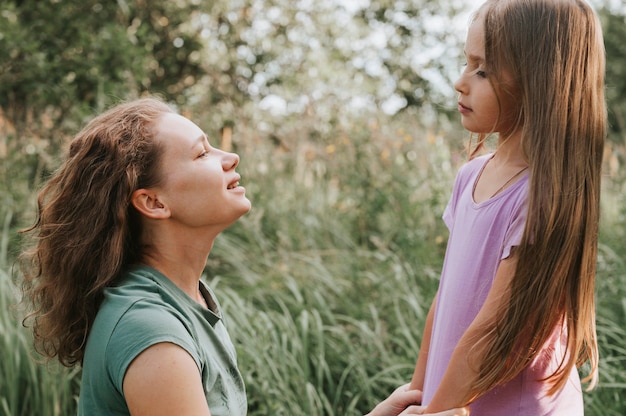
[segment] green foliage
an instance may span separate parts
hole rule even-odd
[[[28,0],[22,1],[8,0],[3,3],[0,15],[0,105],[6,118],[14,125],[18,132],[37,132],[39,136],[48,137],[43,130],[66,128],[65,123],[90,113],[93,108],[100,110],[114,98],[132,96],[148,89],[174,101],[185,98],[180,92],[202,72],[199,63],[193,60],[194,54],[202,47],[197,35],[186,30],[186,23],[195,7],[186,2],[105,2],[94,0]],[[53,126],[35,125],[44,121],[40,118],[45,114]]]
[[[599,251],[597,289],[597,325],[598,341],[600,349],[600,380],[597,388],[593,393],[589,394],[586,403],[587,414],[610,415],[616,416],[626,414],[626,404],[623,399],[626,392],[626,329],[623,324],[626,320],[626,267],[624,261],[623,244],[609,234],[605,234]],[[624,222],[619,229],[624,230]]]
[[[453,28],[466,26],[463,20],[435,32],[428,24],[437,16],[450,24],[447,14],[460,12],[455,2],[426,0],[411,2],[371,0],[367,9],[339,7],[332,1],[294,2],[289,0],[187,1],[7,0],[0,7],[0,282],[0,415],[61,415],[75,412],[80,372],[36,363],[30,336],[13,306],[19,295],[10,275],[19,243],[15,230],[32,222],[35,190],[57,165],[64,145],[88,115],[115,101],[152,91],[178,104],[211,135],[224,125],[234,126],[236,151],[242,156],[240,171],[254,210],[217,239],[205,276],[221,299],[247,384],[251,415],[362,415],[412,375],[426,312],[435,291],[448,232],[440,220],[461,155],[458,129],[442,123],[447,97],[436,83],[453,79],[461,40]],[[605,181],[598,277],[598,334],[601,352],[600,387],[585,395],[586,415],[626,415],[623,398],[626,393],[626,276],[624,179],[617,173],[624,160],[623,15],[602,10],[607,50],[607,84],[613,143],[608,159],[613,177]],[[390,96],[400,97],[405,109],[391,118],[380,111]],[[445,46],[427,60],[414,60],[439,42]],[[263,99],[269,97],[283,99],[284,108],[277,112]],[[386,44],[377,44],[374,34],[386,33]]]
[[[451,142],[418,126],[414,121],[399,119],[383,126],[373,121],[345,127],[346,131],[333,133],[334,140],[321,136],[317,146],[301,140],[292,150],[277,148],[273,142],[242,126],[237,141],[242,160],[239,170],[254,209],[218,238],[207,266],[206,279],[218,295],[227,315],[227,324],[239,355],[239,364],[246,381],[251,415],[362,415],[411,376],[419,347],[425,316],[436,287],[447,235],[440,219],[458,162],[462,161]],[[17,295],[5,263],[0,274],[0,324],[3,335],[0,389],[1,414],[71,414],[75,408],[80,373],[53,368],[53,374],[33,360],[28,334],[10,308]],[[626,314],[625,255],[620,233],[625,227],[623,216],[608,216],[603,228],[598,280],[598,332],[602,357],[600,385],[595,391],[585,394],[586,415],[621,415],[626,410],[622,398],[626,390],[626,352],[623,347],[626,336],[622,324]],[[303,119],[299,125],[306,126],[310,120]]]
[[[242,179],[253,202],[253,211],[218,240],[207,269],[217,291],[225,294],[224,305],[231,318],[232,333],[239,348],[242,367],[252,369],[246,374],[252,414],[317,415],[363,414],[400,382],[409,378],[417,355],[421,327],[434,292],[444,238],[441,222],[437,219],[446,200],[439,188],[451,185],[452,169],[441,168],[441,161],[449,158],[449,147],[433,134],[411,135],[402,130],[392,131],[372,123],[361,128],[355,126],[353,135],[338,133],[333,144],[313,146],[309,142],[286,152],[243,141],[240,146]]]
[[[252,414],[316,415],[355,415],[364,413],[393,389],[410,378],[418,349],[426,312],[435,290],[447,234],[439,218],[449,195],[453,173],[462,159],[455,146],[403,119],[404,130],[378,126],[376,122],[353,127],[353,135],[333,134],[333,144],[313,146],[308,142],[288,151],[268,148],[268,144],[252,140],[245,130],[241,135],[242,180],[253,203],[253,211],[218,240],[207,269],[211,284],[215,286],[229,315],[231,332],[239,349],[241,366],[246,377]],[[620,185],[608,183],[603,198],[603,221],[598,271],[598,332],[601,356],[600,386],[585,396],[586,415],[619,415],[626,410],[621,398],[626,391],[626,334],[623,328],[626,299],[623,239],[625,220],[616,208],[624,205]]]
[[[148,90],[174,102],[185,103],[184,90],[204,73],[197,59],[198,50],[202,49],[198,34],[189,27],[188,20],[197,8],[189,2],[151,1],[143,2],[81,0],[5,0],[0,6],[0,162],[0,199],[4,204],[0,209],[1,218],[10,218],[11,225],[24,224],[23,214],[31,211],[32,199],[27,198],[58,164],[56,159],[64,149],[68,139],[82,125],[85,118],[116,101],[139,95]]]
[[[607,9],[603,9],[601,15],[604,32],[605,44],[607,59],[606,80],[607,88],[606,92],[609,110],[609,121],[611,138],[623,145],[626,145],[626,141],[624,137],[626,133],[626,102],[624,98],[626,95],[626,67],[624,64],[626,57],[626,45],[623,40],[626,39],[626,14],[611,14]]]
[[[626,163],[626,64],[626,42],[626,10],[622,2],[615,2],[605,1],[605,7],[599,10],[600,19],[602,23],[606,53],[606,94],[608,114],[608,145],[605,157],[610,161],[609,175],[618,176],[623,180],[626,176],[623,171],[623,167]],[[611,9],[610,4],[621,5],[621,9]]]
[[[375,0],[368,3],[367,7],[360,8],[357,13],[358,18],[362,20],[368,30],[372,32],[382,31],[388,34],[381,60],[385,76],[395,84],[394,93],[404,101],[401,109],[418,108],[433,102],[440,103],[448,101],[447,90],[457,75],[462,55],[461,41],[464,35],[465,21],[454,22],[455,17],[467,15],[468,3],[445,0],[424,0],[409,2]],[[425,60],[424,56],[432,56]]]

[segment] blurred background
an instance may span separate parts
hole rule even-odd
[[[253,204],[252,212],[218,238],[204,277],[221,299],[248,389],[250,415],[359,415],[367,412],[397,386],[409,380],[417,355],[425,316],[436,288],[448,232],[440,219],[457,169],[465,160],[466,135],[459,123],[452,83],[461,71],[463,42],[470,15],[481,1],[431,0],[1,0],[0,13],[0,415],[74,415],[81,371],[44,363],[32,353],[30,337],[13,305],[19,300],[19,275],[14,265],[21,243],[18,230],[34,222],[37,190],[58,165],[73,135],[93,116],[118,101],[157,93],[206,131],[214,145],[240,153],[242,181]],[[586,415],[626,415],[626,172],[626,7],[621,0],[592,0],[603,24],[607,57],[607,93],[610,127],[605,156],[597,293],[601,370],[599,387],[585,395]]]

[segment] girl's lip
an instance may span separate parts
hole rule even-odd
[[[458,111],[462,113],[468,113],[472,111],[472,109],[464,105],[460,102],[458,102]]]

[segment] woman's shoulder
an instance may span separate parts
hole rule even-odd
[[[147,300],[152,303],[158,304],[162,302],[171,303],[179,297],[170,295],[173,291],[177,296],[180,291],[170,280],[155,269],[147,266],[137,265],[133,265],[124,270],[114,284],[104,290],[105,300],[110,299],[115,299],[125,303],[133,303],[142,300]]]
[[[108,328],[105,332],[113,333],[113,332],[129,334],[137,333],[187,333],[190,319],[185,312],[185,305],[181,305],[176,293],[172,294],[162,276],[156,270],[141,266],[143,267],[134,267],[124,272],[116,284],[105,289],[103,301],[98,311],[94,326]]]
[[[140,352],[152,345],[163,342],[173,343],[185,348],[195,359],[198,349],[196,335],[193,324],[188,315],[162,297],[147,292],[145,297],[136,296],[135,294],[126,296],[118,293],[118,298],[105,305],[98,313],[99,317],[106,316],[103,323],[104,331],[98,331],[102,340],[107,340],[107,353],[121,354],[127,357],[127,363]]]

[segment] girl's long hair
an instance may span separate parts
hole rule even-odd
[[[478,11],[478,17],[484,19],[485,35],[485,50],[488,72],[497,78],[505,69],[513,77],[519,90],[522,148],[530,170],[528,211],[525,231],[517,251],[517,269],[510,285],[510,299],[484,337],[486,352],[466,400],[473,401],[494,387],[511,380],[529,364],[560,325],[564,326],[567,339],[566,355],[556,371],[548,378],[550,395],[565,385],[572,369],[589,362],[590,371],[585,380],[593,387],[597,379],[598,355],[595,325],[594,287],[596,264],[601,166],[606,126],[606,105],[604,99],[604,51],[601,29],[596,15],[583,0],[490,0]]]
[[[43,188],[38,197],[38,213],[36,223],[24,231],[33,233],[34,245],[21,255],[19,264],[23,275],[23,302],[30,311],[23,323],[32,326],[36,351],[49,358],[57,357],[63,365],[70,366],[82,362],[87,337],[102,299],[103,289],[116,280],[125,265],[135,262],[141,254],[140,233],[140,221],[130,202],[131,193],[138,188],[152,186],[158,183],[157,166],[161,150],[154,142],[154,124],[165,112],[173,112],[165,103],[153,98],[145,98],[118,105],[92,120],[71,142],[68,157]]]

